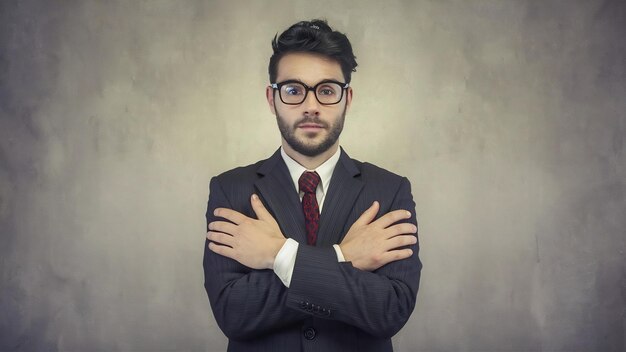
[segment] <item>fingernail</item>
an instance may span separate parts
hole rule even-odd
[[[252,197],[253,200],[258,200],[258,196],[255,194],[253,194]]]
[[[219,212],[218,209],[215,209],[213,214],[216,216],[219,216]]]
[[[406,215],[407,217],[411,217],[411,213],[408,211],[407,210]]]

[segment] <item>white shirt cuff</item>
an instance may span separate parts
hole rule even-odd
[[[293,273],[298,247],[299,246],[298,242],[290,238],[288,238],[277,254],[277,255],[274,261],[273,270],[275,273],[286,287],[290,287],[291,278]],[[345,259],[339,245],[335,244],[333,247],[336,253],[338,262],[345,262]]]
[[[338,244],[334,244],[333,247],[335,250],[337,256],[338,262],[344,262],[346,261],[341,250],[339,245]]]
[[[275,273],[286,287],[289,287],[295,264],[296,257],[298,248],[298,242],[288,237],[284,244],[278,252],[274,261],[273,270]]]

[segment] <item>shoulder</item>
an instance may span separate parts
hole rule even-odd
[[[211,182],[218,182],[221,184],[232,184],[236,185],[247,184],[252,184],[264,174],[270,173],[275,167],[279,167],[282,160],[279,149],[272,155],[269,158],[261,160],[253,164],[239,167],[226,171],[212,178]]]
[[[361,171],[357,177],[363,182],[363,195],[365,200],[362,204],[370,204],[374,201],[380,202],[380,209],[379,213],[384,214],[392,210],[403,209],[409,210],[414,213],[415,205],[411,190],[411,184],[407,177],[402,176],[373,164],[352,159],[355,166]]]
[[[227,171],[223,172],[212,179],[218,182],[223,185],[232,183],[237,184],[254,182],[258,178],[258,174],[257,172],[260,166],[265,160],[261,160],[256,163],[245,166],[237,167]]]
[[[245,213],[249,206],[249,197],[254,191],[254,184],[259,177],[257,173],[260,161],[257,163],[231,169],[211,178],[209,185],[209,204],[214,203]]]
[[[368,192],[373,194],[382,199],[387,196],[391,196],[399,193],[410,192],[410,183],[408,179],[393,172],[373,164],[367,162],[363,162],[353,159],[349,159],[359,171],[359,174],[355,177],[363,182],[365,188]]]
[[[260,177],[257,172],[259,167],[264,161],[259,161],[257,163],[239,167],[229,170],[211,178],[209,185],[209,193],[210,197],[214,196],[223,197],[230,199],[231,206],[235,206],[239,200],[247,204],[247,199],[254,191],[254,184]]]
[[[361,178],[365,181],[371,182],[373,181],[397,183],[400,183],[406,180],[406,177],[401,176],[393,172],[373,164],[366,162],[362,162],[355,159],[350,159],[356,166],[359,170],[361,174]]]

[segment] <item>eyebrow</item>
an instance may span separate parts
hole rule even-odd
[[[311,84],[306,83],[304,80],[297,78],[288,78],[280,81],[276,80],[278,81],[275,83],[291,81],[296,81],[304,84],[311,87],[315,86],[315,85],[320,83],[330,81],[335,82],[346,83],[342,81],[344,80],[333,78],[324,78],[311,85]]]

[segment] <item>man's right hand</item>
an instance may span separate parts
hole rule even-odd
[[[417,243],[417,228],[414,224],[408,223],[392,224],[411,217],[411,213],[406,210],[396,210],[386,214],[374,221],[380,206],[376,200],[370,208],[366,210],[352,226],[339,246],[346,261],[352,262],[353,267],[367,271],[373,271],[388,263],[410,257],[414,252],[410,249],[397,249],[401,247]]]

